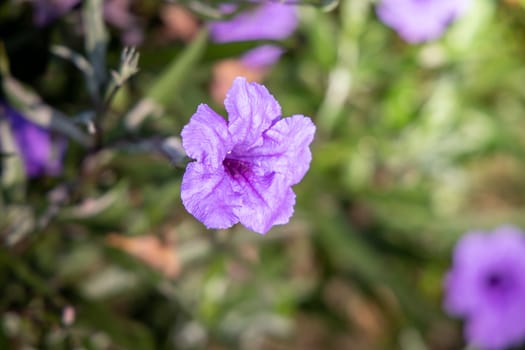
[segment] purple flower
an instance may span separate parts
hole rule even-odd
[[[282,48],[276,45],[262,45],[248,51],[241,56],[240,61],[246,66],[252,68],[261,68],[268,67],[272,65],[278,61],[284,51]]]
[[[27,120],[19,113],[4,103],[0,102],[0,118],[5,118],[8,122],[15,140],[18,149],[22,158],[25,170],[29,177],[37,177],[46,175],[55,176],[60,174],[62,170],[62,160],[66,145],[64,139],[53,140],[51,133],[47,130]]]
[[[79,0],[30,0],[33,4],[34,8],[34,21],[36,25],[41,26],[46,25],[55,19],[63,15],[72,9],[76,5],[81,1]]]
[[[446,294],[445,305],[446,309],[450,314],[464,317],[466,321],[465,336],[470,343],[484,349],[497,350],[516,345],[525,340],[525,235],[518,229],[509,225],[495,229],[490,235],[480,232],[470,232],[461,239],[456,246],[453,257],[453,266],[445,281],[445,290]]]
[[[121,31],[121,39],[127,45],[139,45],[143,40],[143,31],[138,17],[132,14],[130,8],[132,4],[132,0],[105,0],[103,6],[104,17],[107,22],[116,28]],[[47,25],[54,20],[64,15],[82,0],[30,0],[34,8],[34,21],[37,26],[43,26]]]
[[[104,17],[106,21],[121,31],[121,40],[127,45],[139,45],[143,40],[144,34],[141,26],[139,17],[133,15],[130,9],[132,4],[132,0],[106,0],[104,3]]]
[[[469,0],[382,0],[377,8],[377,13],[380,19],[387,25],[395,29],[402,38],[411,43],[417,43],[435,39],[439,37],[452,21],[456,19],[464,10]]]
[[[183,178],[181,188],[181,198],[186,209],[209,228],[227,228],[239,222],[253,231],[264,234],[274,225],[287,223],[292,214],[296,196],[290,187],[302,179],[309,167],[311,156],[309,146],[314,137],[315,127],[310,119],[300,114],[281,119],[281,107],[265,87],[256,83],[248,83],[245,78],[237,77],[226,97],[224,104],[229,117],[227,121],[205,104],[201,104],[189,122],[182,131],[182,144],[188,155],[197,161],[189,163]]]
[[[226,21],[215,21],[210,23],[210,34],[213,41],[220,43],[256,40],[280,40],[290,36],[297,26],[298,22],[296,10],[293,6],[276,3],[266,3],[257,7],[251,11],[241,13]]]

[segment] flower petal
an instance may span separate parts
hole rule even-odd
[[[456,246],[453,261],[454,267],[447,275],[445,281],[446,296],[445,301],[445,308],[450,314],[457,315],[467,315],[478,306],[483,303],[483,298],[479,298],[478,287],[478,281],[483,271],[483,267],[476,262],[482,260],[486,252],[486,243],[487,235],[482,232],[473,232],[466,233]]]
[[[33,20],[37,26],[44,26],[48,24],[52,21],[68,12],[81,1],[79,0],[57,0],[53,1],[47,0],[33,0],[32,2],[34,9]]]
[[[235,215],[234,210],[239,204],[239,195],[233,192],[228,176],[223,169],[211,168],[197,162],[191,162],[187,167],[181,185],[181,198],[184,205],[188,212],[189,212],[208,227],[217,229],[230,227],[239,221]]]
[[[274,120],[281,115],[281,107],[275,99],[264,86],[256,83],[248,83],[244,77],[237,77],[227,94],[224,104],[229,116],[229,130],[236,148],[240,152],[253,146],[262,144],[262,133],[269,128]]]
[[[275,172],[281,174],[287,178],[289,185],[293,185],[301,181],[309,167],[312,158],[309,146],[313,140],[316,128],[310,118],[300,115],[294,115],[294,116],[281,119],[263,134],[263,145],[246,150],[241,154],[234,153],[234,157],[241,160],[249,160],[252,164],[256,164],[263,172]]]
[[[465,9],[468,1],[448,0],[431,0],[427,1],[409,0],[382,0],[376,8],[377,13],[382,22],[395,29],[402,38],[411,43],[417,43],[439,38],[443,32],[449,25],[451,21],[456,19]]]
[[[190,121],[183,129],[181,133],[183,146],[188,156],[202,163],[207,164],[215,168],[220,166],[230,148],[230,137],[227,126],[226,120],[205,104],[200,104],[195,114],[191,117]]]
[[[20,113],[4,104],[2,105],[7,111],[7,117],[10,123],[21,156],[24,162],[25,169],[29,177],[37,177],[46,175],[55,176],[59,175],[62,170],[62,160],[67,144],[64,139],[53,140],[51,132],[25,119]]]
[[[522,343],[525,338],[525,315],[522,306],[516,305],[517,307],[507,310],[509,312],[494,313],[496,312],[478,312],[471,318],[467,320],[464,332],[467,340],[474,345],[482,349],[493,350],[505,349]]]
[[[243,54],[240,60],[244,65],[250,68],[266,68],[276,63],[284,52],[284,50],[282,47],[275,45],[262,45],[250,50]]]
[[[297,11],[293,6],[275,3],[268,3],[260,6],[252,11],[242,13],[227,21],[218,21],[210,23],[210,29],[212,40],[221,43],[238,41],[259,40],[278,40],[286,38],[294,31],[298,24]]]
[[[234,208],[234,212],[244,226],[260,234],[264,234],[274,225],[287,223],[293,212],[293,207],[295,203],[295,195],[282,176],[278,174],[269,174],[265,176],[251,176],[234,180],[234,187],[236,192],[242,193],[241,202],[242,205]]]

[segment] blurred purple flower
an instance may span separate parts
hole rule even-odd
[[[62,170],[62,161],[66,146],[66,141],[62,139],[53,140],[51,133],[47,130],[29,121],[18,112],[5,103],[0,101],[0,117],[6,119],[10,127],[18,149],[22,158],[25,170],[28,176],[33,178],[46,175],[55,176],[59,175]]]
[[[30,0],[34,8],[34,21],[36,25],[40,26],[44,26],[48,24],[55,19],[63,15],[69,11],[77,4],[81,1],[79,0]]]
[[[237,77],[223,102],[229,117],[229,122],[202,103],[182,131],[182,142],[188,156],[197,160],[188,164],[181,186],[181,198],[186,209],[209,228],[227,228],[239,222],[253,231],[264,234],[274,225],[287,223],[292,214],[296,196],[290,187],[302,179],[309,167],[311,159],[310,144],[314,138],[315,127],[310,118],[300,115],[296,115],[281,119],[281,107],[264,86],[256,83],[248,83],[245,78]]]
[[[240,61],[246,66],[252,68],[261,68],[268,67],[272,65],[278,61],[284,51],[282,48],[276,45],[262,45],[248,51],[241,56]]]
[[[417,43],[435,39],[440,37],[449,24],[457,18],[464,10],[469,0],[382,0],[376,8],[379,18],[387,25],[395,29],[402,38],[411,43]]]
[[[292,6],[284,4],[274,3],[265,3],[250,11],[241,13],[226,21],[215,21],[210,23],[210,34],[213,41],[221,43],[240,41],[261,40],[280,40],[290,36],[297,26],[298,21],[296,9]]]
[[[486,234],[482,232],[470,232],[461,239],[456,246],[453,257],[453,266],[445,281],[445,290],[446,294],[445,305],[446,309],[450,314],[464,317],[466,321],[465,336],[470,343],[484,349],[497,350],[516,345],[525,340],[525,236],[519,229],[509,226],[496,228],[492,234]]]
[[[106,21],[121,31],[121,40],[127,45],[137,45],[141,43],[144,35],[139,18],[131,13],[130,8],[132,4],[132,0],[106,0],[104,3],[104,16]]]
[[[104,18],[109,24],[121,31],[121,39],[127,45],[137,45],[141,43],[143,39],[143,32],[139,22],[139,18],[131,13],[130,8],[133,0],[104,0]],[[39,26],[44,26],[71,10],[76,5],[82,0],[31,0],[34,7],[34,23]]]

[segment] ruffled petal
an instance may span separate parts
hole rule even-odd
[[[245,176],[241,178],[237,178],[234,183],[236,192],[242,193],[241,204],[243,205],[234,208],[234,212],[244,226],[260,234],[264,234],[274,225],[287,223],[292,215],[295,202],[295,195],[282,176],[278,174],[269,174],[265,176],[256,176],[253,174],[250,176]]]
[[[270,127],[275,119],[281,115],[281,107],[275,99],[264,86],[256,83],[248,83],[244,77],[237,77],[234,81],[230,89],[227,94],[224,104],[229,116],[229,129],[234,144],[238,152],[242,153],[242,151],[251,147],[262,144],[262,133]]]
[[[316,128],[310,118],[300,115],[294,115],[294,116],[281,119],[263,134],[263,144],[244,151],[242,154],[235,153],[235,158],[251,162],[257,166],[263,173],[274,172],[281,174],[287,179],[289,185],[293,185],[301,181],[308,169],[312,158],[309,146],[313,140]]]
[[[222,169],[210,168],[198,162],[191,162],[187,167],[181,185],[181,197],[183,204],[187,210],[207,227],[217,229],[228,228],[239,221],[233,211],[239,206],[239,194],[233,192],[228,176]]]
[[[201,163],[209,165],[215,168],[220,166],[230,148],[231,143],[226,121],[224,118],[219,115],[208,106],[204,104],[200,104],[195,114],[191,117],[190,121],[183,129],[181,134],[183,146],[188,156],[196,160]]]

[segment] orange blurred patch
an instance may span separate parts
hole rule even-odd
[[[164,36],[169,39],[181,39],[184,41],[190,41],[197,33],[200,27],[199,22],[193,14],[182,6],[166,4],[160,8],[160,17],[164,25],[163,32]]]
[[[240,61],[236,59],[226,59],[215,64],[213,68],[213,80],[210,88],[212,97],[218,104],[222,104],[226,96],[226,94],[232,84],[234,79],[239,76],[244,76],[248,81],[261,83],[268,73],[268,69],[260,68],[254,68],[246,66]]]
[[[181,270],[181,266],[180,261],[173,243],[165,242],[158,237],[153,235],[147,235],[130,237],[114,233],[107,236],[107,244],[125,251],[155,269],[159,271],[169,278],[174,278],[178,276]]]

